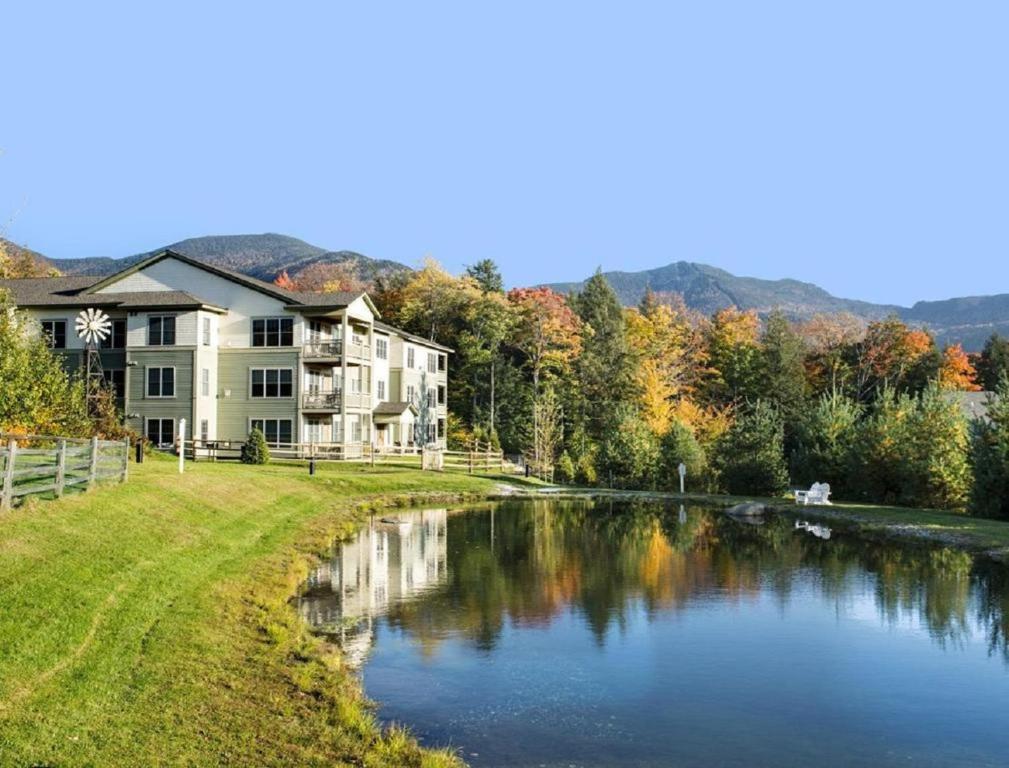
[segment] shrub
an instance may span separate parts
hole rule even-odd
[[[678,466],[682,462],[686,467],[685,488],[694,489],[703,488],[708,474],[707,460],[703,448],[697,440],[692,430],[680,421],[673,421],[669,430],[663,437],[660,444],[659,481],[664,488],[679,490]]]
[[[657,474],[659,455],[658,438],[634,409],[620,406],[614,416],[613,422],[601,444],[597,463],[605,482],[610,480],[621,487],[644,488],[653,486]]]
[[[270,460],[269,448],[264,435],[258,428],[253,428],[241,450],[241,462],[247,464],[254,464],[258,465],[267,464]]]
[[[713,463],[719,474],[720,481],[728,493],[740,495],[750,494],[771,496],[782,495],[787,488],[788,478],[783,445],[784,438],[782,421],[776,410],[763,401],[758,401],[743,412],[716,445]]]
[[[555,472],[556,478],[559,482],[570,483],[574,481],[576,476],[576,471],[574,463],[570,455],[567,451],[563,451],[555,464]]]

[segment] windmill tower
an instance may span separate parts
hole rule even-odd
[[[96,414],[104,383],[104,377],[99,350],[99,342],[103,341],[109,336],[111,329],[111,319],[99,309],[89,308],[81,311],[76,320],[75,325],[78,336],[85,342],[86,398],[88,411],[91,416]]]

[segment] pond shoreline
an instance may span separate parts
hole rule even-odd
[[[826,506],[799,506],[789,499],[649,491],[559,488],[543,490],[516,489],[507,493],[491,494],[493,500],[540,499],[544,498],[578,500],[649,501],[665,503],[699,503],[726,508],[748,502],[762,503],[769,512],[790,517],[845,524],[846,532],[895,541],[926,543],[956,548],[1003,563],[1009,563],[1009,522],[979,518],[945,511],[840,502]]]

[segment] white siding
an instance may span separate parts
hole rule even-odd
[[[99,293],[178,290],[187,292],[208,303],[229,310],[218,322],[218,344],[222,347],[251,347],[251,317],[294,317],[294,344],[302,344],[302,320],[286,311],[284,302],[176,259],[167,258],[142,270],[129,275],[101,289]]]

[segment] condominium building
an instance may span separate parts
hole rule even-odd
[[[0,280],[0,288],[10,291],[17,306],[39,322],[52,347],[64,354],[68,367],[81,368],[85,345],[74,333],[74,321],[81,309],[99,308],[111,318],[111,333],[100,348],[104,376],[115,390],[127,424],[160,446],[174,442],[181,419],[187,419],[189,435],[198,440],[244,440],[254,426],[262,430],[271,444],[313,443],[349,446],[409,446],[432,442],[444,445],[447,415],[447,372],[450,349],[382,323],[376,307],[366,293],[297,293],[166,249],[109,277],[67,277]]]

